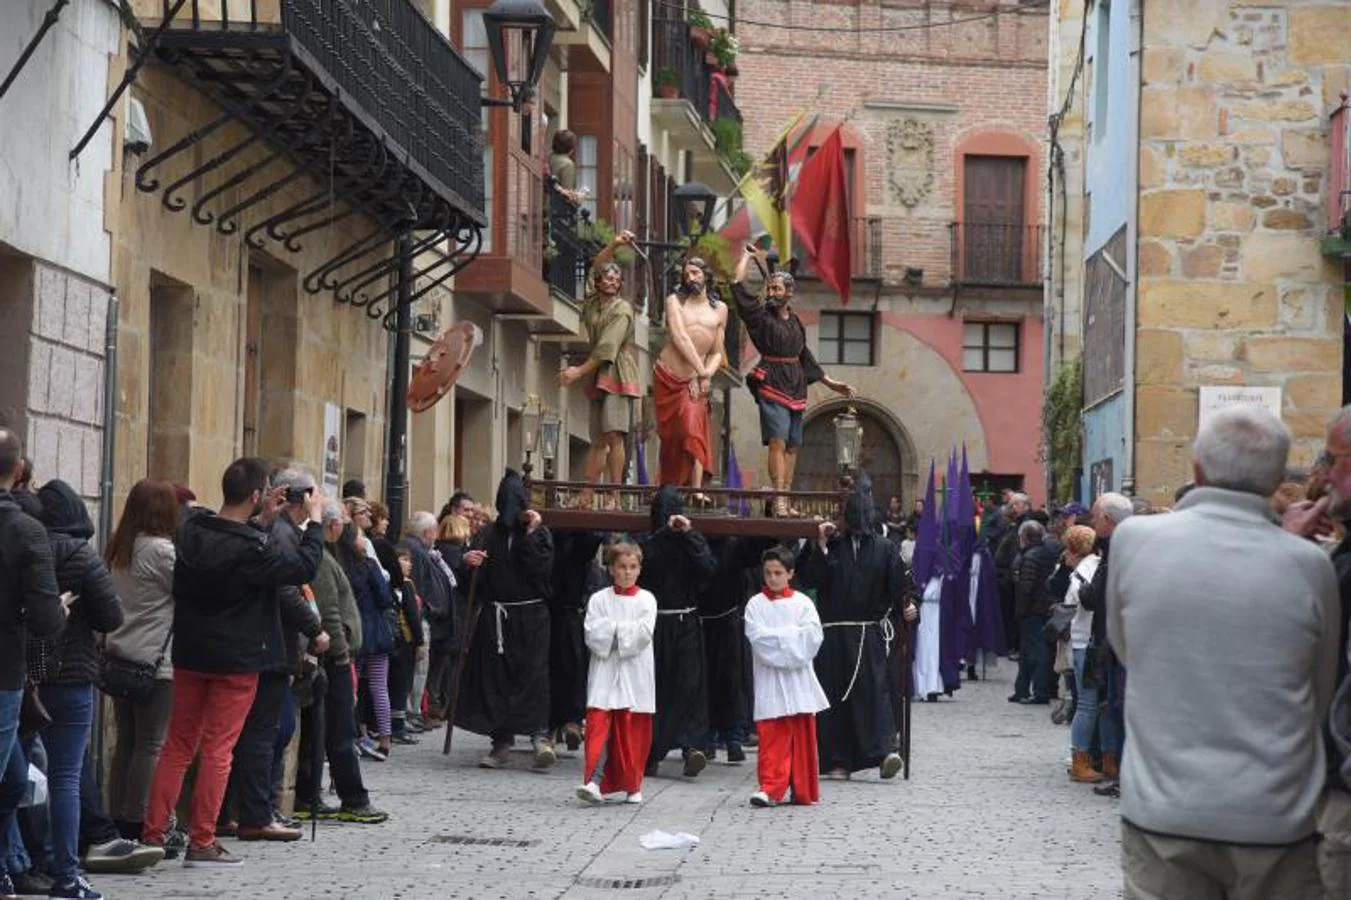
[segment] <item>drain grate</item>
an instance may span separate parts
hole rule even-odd
[[[429,839],[429,843],[478,846],[513,847],[530,847],[540,844],[540,840],[523,840],[507,838],[491,838],[466,835],[434,835]]]
[[[575,882],[578,886],[605,889],[636,889],[669,886],[677,883],[681,879],[678,874],[661,875],[633,878],[616,878],[588,877],[578,878]]]

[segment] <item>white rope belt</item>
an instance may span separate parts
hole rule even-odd
[[[497,654],[504,655],[504,645],[503,624],[504,620],[509,618],[508,608],[533,605],[545,602],[543,598],[530,600],[510,602],[494,602],[495,624],[497,647]]]
[[[700,616],[701,621],[712,621],[722,619],[730,615],[739,611],[739,607],[735,606],[721,613],[705,616]]]
[[[697,607],[688,607],[690,608],[678,609],[658,609],[657,612],[658,616],[667,615],[679,615],[681,616],[693,613],[697,611]]]
[[[859,677],[864,651],[866,631],[869,626],[878,626],[882,634],[887,655],[890,655],[890,647],[895,638],[895,630],[892,622],[888,617],[873,621],[840,621],[823,623],[823,628],[840,627],[858,627],[860,631],[859,644],[855,668],[849,684],[839,702],[843,702],[848,699]]]

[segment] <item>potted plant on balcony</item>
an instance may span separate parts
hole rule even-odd
[[[607,246],[614,240],[615,230],[612,224],[598,217],[593,221],[582,221],[577,228],[577,236],[585,244],[590,245],[589,255],[593,255],[601,249]],[[634,261],[635,255],[632,249],[627,246],[622,246],[616,249],[613,259],[621,265],[628,265]]]
[[[689,26],[691,42],[698,49],[705,50],[709,47],[712,39],[713,22],[701,9],[694,7],[689,10],[686,16],[686,21]]]
[[[709,48],[710,62],[726,73],[731,74],[734,69],[739,50],[739,43],[736,37],[726,30],[720,28],[713,32]]]
[[[654,86],[658,97],[665,99],[677,99],[680,95],[680,76],[674,67],[666,66],[657,71],[654,76]]]
[[[734,264],[729,241],[716,232],[710,232],[698,240],[691,249],[690,255],[702,258],[713,268],[720,281],[727,282],[734,272]]]

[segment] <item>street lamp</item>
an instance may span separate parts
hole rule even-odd
[[[835,416],[833,422],[837,465],[840,469],[842,481],[850,476],[852,472],[858,468],[862,441],[862,426],[854,407],[850,406]]]
[[[554,466],[556,460],[561,428],[561,421],[558,415],[547,408],[539,422],[539,448],[544,464],[544,476],[546,481],[550,481],[555,477]]]
[[[528,480],[532,470],[532,456],[538,446],[541,415],[541,406],[538,396],[532,393],[528,395],[522,409],[522,444],[525,455],[523,470]]]
[[[674,192],[676,223],[681,234],[688,236],[691,246],[711,231],[713,211],[718,196],[702,182],[692,181],[679,186]],[[697,217],[699,230],[697,235],[693,233],[692,224]]]
[[[516,112],[521,112],[525,102],[533,96],[547,61],[556,28],[553,18],[538,0],[497,0],[483,14],[489,53],[499,82],[507,87],[511,99],[482,98],[483,106],[509,106]],[[516,42],[516,34],[526,55],[525,80],[511,80],[508,75],[511,48]]]

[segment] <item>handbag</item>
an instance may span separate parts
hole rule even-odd
[[[152,696],[159,667],[163,660],[172,636],[172,628],[169,628],[155,663],[151,664],[130,661],[105,652],[101,667],[101,688],[105,694],[116,699],[126,700],[139,705],[148,702]]]
[[[1044,628],[1044,632],[1047,639],[1056,641],[1069,639],[1071,625],[1077,613],[1077,606],[1058,603],[1052,606]]]
[[[22,697],[19,721],[19,733],[21,737],[27,737],[40,731],[53,722],[50,714],[41,700],[37,690],[37,684],[31,679],[27,679]]]

